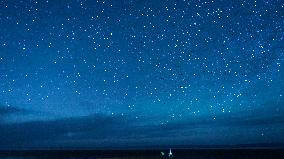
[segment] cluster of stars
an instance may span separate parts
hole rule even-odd
[[[224,114],[236,113],[250,110],[271,100],[282,100],[283,90],[283,61],[284,57],[283,24],[284,14],[282,1],[214,1],[147,1],[143,2],[131,1],[33,1],[0,1],[0,22],[2,27],[0,35],[0,102],[5,105],[27,106],[49,112],[53,112],[60,104],[63,108],[63,114],[68,114],[67,110],[68,105],[76,105],[74,109],[83,110],[79,103],[83,101],[91,101],[100,104],[94,106],[88,113],[108,113],[113,116],[119,114],[124,117],[133,116],[137,119],[146,119],[150,116],[158,116],[158,120],[148,121],[159,124],[165,124],[171,121],[188,120],[205,116],[213,121]],[[99,105],[105,109],[96,109]],[[265,132],[260,132],[263,137]]]

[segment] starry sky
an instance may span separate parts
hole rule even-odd
[[[189,147],[193,145],[231,145],[262,144],[267,145],[284,143],[284,63],[284,0],[278,0],[114,0],[0,0],[0,149],[105,148],[128,148],[133,147],[180,146]]]

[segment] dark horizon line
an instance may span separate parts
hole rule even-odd
[[[273,143],[271,144],[262,143],[258,144],[246,144],[226,145],[175,145],[163,146],[159,145],[159,146],[155,145],[147,146],[141,146],[121,147],[113,147],[115,146],[109,147],[60,147],[30,148],[10,148],[4,149],[6,148],[0,148],[0,152],[7,151],[129,151],[142,150],[140,151],[147,150],[163,150],[167,149],[184,150],[198,150],[209,149],[207,150],[214,149],[224,149],[222,150],[231,149],[284,149],[284,143]]]

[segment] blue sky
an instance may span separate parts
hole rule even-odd
[[[284,143],[284,138],[283,75],[284,31],[284,4],[282,0],[265,1],[261,0],[251,1],[202,1],[142,1],[138,0],[124,1],[96,1],[92,0],[76,1],[55,0],[39,1],[10,1],[0,1],[0,128],[0,149],[81,148],[110,148],[114,146],[118,148],[166,146],[219,145],[259,144],[266,145]]]

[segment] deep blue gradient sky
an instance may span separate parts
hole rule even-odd
[[[0,149],[63,148],[107,148],[114,147],[123,148],[136,147],[208,145],[268,144],[284,143],[284,54],[284,0],[214,0],[210,1],[196,0],[108,0],[104,1],[88,0],[0,0]]]

